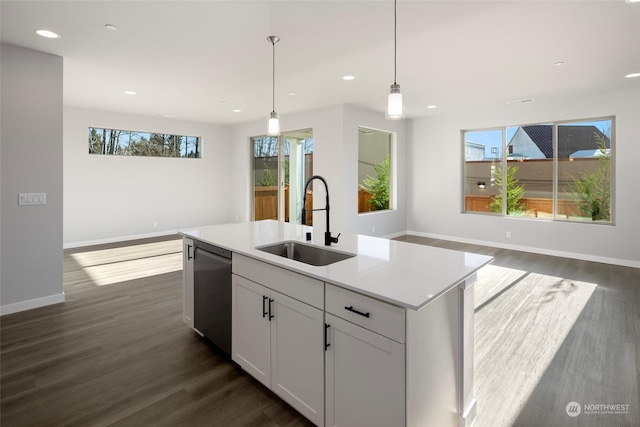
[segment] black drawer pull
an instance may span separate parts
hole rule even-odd
[[[191,255],[191,251],[192,245],[187,245],[187,258],[188,256],[187,260],[190,260],[194,257],[192,256]]]
[[[353,306],[347,306],[349,307],[345,307],[345,309],[354,313],[368,318],[370,317],[370,313],[369,312],[365,313],[359,311],[353,308]]]
[[[330,326],[329,324],[325,324],[324,337],[325,347],[325,351],[330,347],[330,343],[328,343],[328,329]]]
[[[272,313],[272,302],[275,300],[270,298],[269,299],[269,320],[270,322],[273,317],[274,319],[274,315]]]
[[[269,298],[267,296],[263,296],[263,302],[262,311],[263,309],[262,317],[265,318],[267,314],[267,310],[265,305],[265,301]]]

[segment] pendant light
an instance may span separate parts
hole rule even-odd
[[[275,110],[275,44],[281,39],[277,36],[268,36],[267,39],[272,45],[273,49],[272,72],[272,86],[273,90],[272,95],[272,110],[268,123],[268,136],[275,136],[279,135],[280,131],[279,118]]]
[[[402,94],[400,91],[400,85],[396,81],[396,69],[397,47],[397,14],[396,10],[397,4],[397,0],[394,0],[394,83],[391,85],[387,103],[386,116],[387,119],[396,120],[403,118],[403,101]]]

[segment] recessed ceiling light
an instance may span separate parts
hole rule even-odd
[[[174,118],[175,116],[167,114],[157,113],[155,114],[154,115],[154,116],[164,118]]]
[[[297,93],[295,92],[289,92],[288,95],[293,96],[297,95]]]
[[[430,105],[428,106],[427,107],[427,108],[432,109],[434,109],[438,107],[435,105]]]
[[[233,109],[232,111],[235,113],[239,113],[243,111],[239,109]]]
[[[630,3],[635,3],[640,2],[640,0],[625,0],[625,2]]]
[[[136,92],[135,91],[131,91],[128,90],[124,91],[124,94],[131,95],[136,95]]]
[[[564,65],[564,62],[560,61],[556,62],[555,61],[554,66],[560,66]]]
[[[118,29],[115,25],[109,24],[105,24],[105,26],[104,27],[109,30],[114,31]]]
[[[54,32],[48,30],[44,30],[40,29],[35,31],[37,34],[43,37],[52,39],[56,39],[61,37],[60,35]]]
[[[640,72],[638,73],[633,73],[625,75],[626,78],[633,78],[640,77]],[[639,1],[640,1],[640,0],[637,0]]]
[[[354,80],[355,78],[355,76],[350,75],[346,75],[342,77],[342,79],[347,81]]]

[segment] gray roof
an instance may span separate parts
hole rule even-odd
[[[558,125],[558,158],[569,158],[572,153],[581,150],[595,150],[599,149],[599,138],[604,138],[606,148],[611,148],[610,139],[596,127],[592,125]],[[553,158],[553,141],[552,137],[553,125],[534,125],[530,126],[522,126],[522,128],[547,158]]]

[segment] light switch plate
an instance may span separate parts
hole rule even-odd
[[[18,205],[42,205],[46,204],[46,193],[18,193]]]

